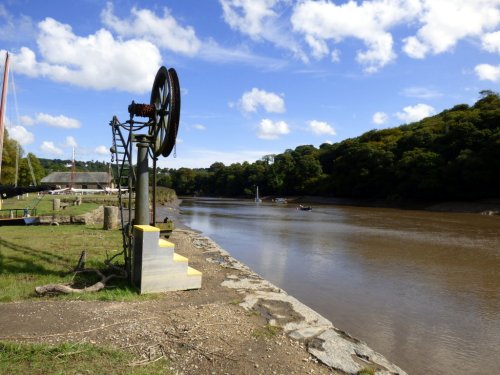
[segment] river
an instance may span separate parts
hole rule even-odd
[[[311,212],[299,211],[291,204],[255,203],[250,201],[211,199],[196,199],[183,201],[180,218],[184,224],[212,238],[232,255],[330,320],[338,327],[361,339],[411,374],[476,374],[499,373],[500,364],[500,217],[496,216],[340,206],[314,206]]]

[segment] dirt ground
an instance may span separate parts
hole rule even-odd
[[[170,360],[170,365],[173,374],[331,374],[336,372],[320,363],[307,352],[308,343],[290,339],[280,330],[271,329],[262,312],[246,310],[238,304],[244,299],[238,291],[221,285],[227,276],[247,272],[224,267],[213,261],[213,251],[204,247],[196,238],[196,233],[188,230],[176,230],[169,240],[176,244],[176,252],[189,258],[189,265],[203,272],[202,288],[198,290],[163,293],[157,299],[137,302],[62,301],[50,300],[0,304],[0,340],[52,343],[67,342],[84,342],[115,347],[135,353],[139,361],[153,361],[163,356]]]

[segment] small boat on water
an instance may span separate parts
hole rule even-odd
[[[312,207],[308,206],[299,205],[297,208],[297,210],[306,211],[311,211],[312,209]]]

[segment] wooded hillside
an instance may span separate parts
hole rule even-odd
[[[194,169],[182,168],[170,171],[170,176],[164,175],[159,182],[175,189],[178,194],[191,194],[225,196],[253,195],[257,185],[262,195],[311,195],[364,198],[417,199],[473,199],[500,196],[500,96],[490,91],[483,91],[480,98],[473,106],[462,104],[415,123],[388,129],[372,130],[357,137],[333,144],[322,144],[318,149],[311,145],[304,145],[277,155],[268,155],[253,163],[238,163],[227,166],[216,162],[207,169]]]

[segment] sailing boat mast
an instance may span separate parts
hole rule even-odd
[[[2,158],[3,154],[4,134],[4,125],[5,111],[8,81],[9,59],[9,54],[10,53],[6,52],[6,56],[4,68],[3,81],[1,98],[0,107],[0,183],[1,181],[1,176]]]

